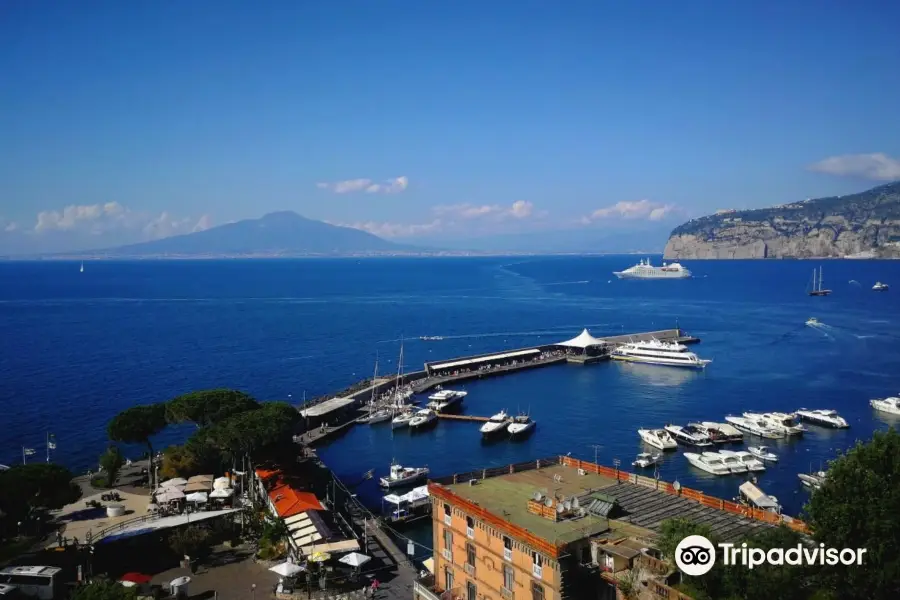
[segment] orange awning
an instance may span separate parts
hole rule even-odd
[[[272,489],[269,493],[269,497],[275,508],[276,513],[282,518],[288,518],[309,510],[326,510],[315,495],[309,492],[299,491],[294,489],[288,485],[283,484]]]

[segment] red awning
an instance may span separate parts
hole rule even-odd
[[[151,576],[145,574],[134,572],[130,572],[123,575],[119,578],[120,581],[124,581],[131,582],[137,584],[145,584],[150,582],[152,578]]]

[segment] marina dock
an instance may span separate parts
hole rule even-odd
[[[438,418],[442,419],[455,420],[467,421],[484,422],[490,421],[490,418],[488,417],[469,415],[457,414],[437,413]]]

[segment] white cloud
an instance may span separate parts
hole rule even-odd
[[[360,222],[349,224],[336,224],[342,226],[362,230],[384,238],[391,238],[410,237],[438,231],[443,227],[443,222],[439,219],[435,219],[429,223],[413,224],[408,224],[385,222]]]
[[[379,182],[366,178],[353,179],[329,183],[327,182],[320,182],[315,185],[320,189],[329,190],[337,194],[363,192],[372,194],[383,193],[387,194],[403,192],[408,186],[409,181],[407,176],[401,176]]]
[[[659,221],[680,210],[675,205],[658,203],[645,199],[635,201],[621,201],[613,205],[595,210],[590,215],[579,218],[579,223],[586,225],[598,220],[614,218],[623,219],[644,219],[654,221]]]
[[[532,216],[534,207],[533,203],[523,200],[514,201],[510,206],[492,205],[475,205],[468,203],[436,206],[432,209],[435,215],[468,220],[488,218],[499,220],[510,218],[517,219],[523,219]]]
[[[56,232],[73,232],[98,236],[109,233],[140,232],[143,239],[155,239],[207,229],[211,226],[211,218],[207,215],[200,216],[199,220],[188,217],[177,217],[165,211],[157,215],[141,211],[135,211],[123,206],[117,202],[109,202],[104,204],[82,205],[71,205],[59,210],[42,210],[37,216],[34,233],[46,235]]]
[[[839,176],[849,176],[880,181],[889,181],[900,180],[900,161],[882,153],[872,153],[868,154],[852,154],[828,157],[809,166],[808,170]]]

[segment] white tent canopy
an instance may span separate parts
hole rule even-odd
[[[589,333],[588,329],[584,329],[581,334],[576,337],[566,341],[558,343],[555,345],[584,349],[593,346],[605,345],[608,342],[594,337]]]
[[[161,483],[160,487],[185,486],[189,482],[183,478],[173,478],[168,480]]]
[[[186,495],[186,501],[191,502],[197,502],[202,503],[208,501],[208,497],[207,493],[203,492],[197,492]]]
[[[227,498],[233,496],[234,490],[230,488],[222,489],[224,488],[215,488],[209,495],[210,498]]]
[[[356,552],[352,552],[339,559],[339,562],[346,564],[353,567],[360,567],[370,561],[372,557]]]
[[[398,505],[403,502],[409,502],[411,503],[428,497],[428,486],[420,486],[403,495],[389,494],[383,497],[383,500],[390,503]]]
[[[175,500],[183,499],[185,496],[183,492],[177,489],[173,488],[166,488],[156,494],[156,499],[158,503],[162,503],[169,502]]]
[[[231,487],[231,480],[227,477],[219,477],[214,480],[213,484],[215,489],[226,489]]]
[[[291,577],[305,570],[305,568],[292,562],[287,561],[270,568],[269,570],[283,577]]]

